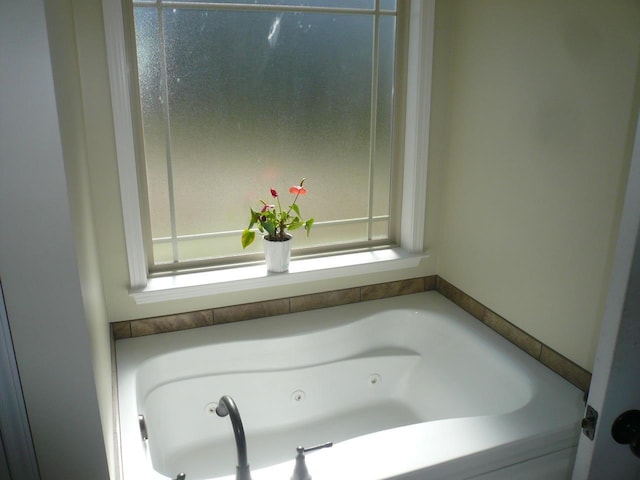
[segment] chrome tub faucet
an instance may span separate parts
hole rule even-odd
[[[233,399],[227,395],[223,395],[220,399],[219,403],[215,411],[218,416],[223,417],[228,415],[232,423],[237,451],[236,480],[251,480],[250,467],[248,463],[247,454],[246,439],[242,422],[238,409]]]

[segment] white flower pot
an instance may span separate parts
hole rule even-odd
[[[286,272],[289,267],[291,253],[292,237],[291,235],[287,235],[288,238],[284,241],[271,241],[264,238],[264,247],[267,270],[270,272]]]

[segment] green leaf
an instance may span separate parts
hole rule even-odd
[[[295,211],[298,216],[302,216],[301,215],[298,205],[295,203],[291,205],[291,208]]]
[[[253,211],[253,209],[250,209],[250,223],[247,229],[251,229],[254,225],[256,223],[259,221],[260,214],[257,212]]]
[[[300,219],[296,217],[290,224],[288,228],[290,230],[294,230],[299,228],[303,225],[300,221]]]
[[[266,230],[270,238],[275,238],[275,233],[276,229],[275,225],[269,222],[260,222],[262,227]]]
[[[255,232],[248,229],[246,229],[242,232],[242,236],[241,240],[243,249],[244,249],[248,246],[254,241],[255,237]]]
[[[314,222],[314,220],[313,218],[309,218],[304,224],[305,229],[307,233],[307,236],[309,236],[311,228]]]

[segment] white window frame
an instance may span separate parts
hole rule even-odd
[[[239,266],[194,273],[170,274],[150,278],[144,245],[143,226],[136,165],[133,116],[131,108],[130,87],[131,78],[127,61],[122,5],[121,0],[102,0],[116,146],[116,150],[130,281],[130,294],[137,303],[150,303],[267,287],[298,284],[304,282],[417,267],[421,260],[427,256],[423,251],[429,136],[435,0],[411,0],[410,11],[407,72],[402,204],[399,247],[353,253],[338,253],[318,258],[293,258],[288,272],[283,274],[269,274],[263,266]]]

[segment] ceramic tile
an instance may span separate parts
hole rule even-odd
[[[131,332],[133,337],[155,334],[206,326],[213,324],[213,316],[211,310],[206,310],[194,312],[136,320],[131,320]]]
[[[116,340],[126,338],[131,338],[131,329],[129,320],[120,322],[111,323],[112,338]]]
[[[111,323],[112,339],[118,339],[167,332],[215,324],[219,324],[315,309],[432,290],[436,290],[520,348],[581,389],[586,390],[590,384],[591,374],[526,333],[437,275],[419,278],[300,296],[219,308],[197,312],[129,321]]]
[[[485,308],[483,305],[439,276],[437,279],[437,290],[443,295],[476,318],[482,320],[484,316]]]
[[[579,388],[585,392],[589,387],[591,379],[591,373],[571,361],[552,349],[543,344],[540,359],[542,363]]]
[[[424,278],[417,278],[412,279],[383,283],[361,287],[361,300],[365,301],[389,297],[421,292],[425,291],[425,283]]]
[[[427,291],[431,291],[436,289],[437,280],[437,276],[436,275],[432,275],[430,276],[424,277],[424,290]]]
[[[262,302],[258,302],[233,306],[217,308],[213,311],[214,324],[220,324],[265,317],[289,313],[289,299],[285,298]]]
[[[483,318],[483,322],[495,331],[527,353],[537,359],[539,359],[541,351],[542,345],[539,341],[495,313],[488,309],[485,309],[485,313]]]
[[[290,298],[291,306],[291,313],[315,309],[341,305],[352,303],[356,303],[360,301],[360,288],[346,289],[294,297]]]

